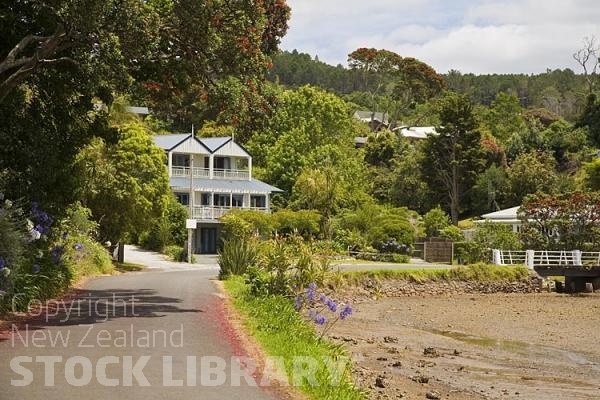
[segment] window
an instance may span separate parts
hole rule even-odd
[[[243,195],[241,194],[234,194],[232,197],[232,206],[235,207],[243,207]]]
[[[202,206],[206,206],[211,205],[211,193],[202,193],[201,196],[201,204]]]
[[[177,199],[178,202],[183,205],[189,205],[189,194],[187,193],[175,193],[175,195]]]
[[[215,206],[219,206],[226,207],[230,206],[230,195],[228,194],[215,194],[214,197],[215,202]]]
[[[252,195],[250,200],[251,204],[251,207],[258,208],[265,208],[266,206],[266,200],[265,196]]]
[[[230,158],[228,157],[215,157],[214,160],[214,168],[217,169],[221,169],[223,170],[230,169]]]
[[[173,154],[172,159],[173,166],[180,167],[189,167],[190,163],[190,158],[188,154]]]

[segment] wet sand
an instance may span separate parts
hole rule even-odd
[[[351,318],[336,325],[330,334],[334,339],[344,343],[355,359],[355,379],[360,386],[369,389],[370,399],[399,398],[415,399],[434,398],[462,400],[467,399],[600,399],[600,294],[573,296],[552,293],[532,294],[459,295],[439,297],[409,297],[362,301],[355,305],[355,313]]]

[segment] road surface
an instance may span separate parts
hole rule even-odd
[[[238,370],[237,363],[231,361],[233,356],[242,351],[234,341],[228,339],[231,335],[222,313],[222,302],[211,279],[218,273],[213,258],[199,260],[199,264],[189,265],[169,262],[151,252],[144,252],[128,247],[125,260],[149,265],[146,271],[93,279],[68,302],[51,303],[49,313],[57,316],[43,315],[19,327],[15,333],[0,335],[0,399],[85,399],[209,399],[272,399],[273,395],[258,387],[251,387]]]

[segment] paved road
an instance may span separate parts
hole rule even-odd
[[[41,317],[13,334],[0,337],[0,399],[116,399],[240,399],[250,400],[274,398],[259,388],[247,386],[245,379],[240,379],[241,386],[232,386],[231,356],[240,350],[225,337],[229,335],[220,310],[221,299],[217,294],[211,278],[216,277],[216,265],[209,259],[190,266],[169,262],[154,254],[126,248],[127,261],[149,264],[149,271],[100,278],[90,281],[71,303],[74,307],[70,312],[60,303],[61,312],[55,317]],[[225,359],[225,373],[210,373],[209,367],[220,368],[216,361],[206,356]],[[172,380],[180,380],[184,386],[165,386],[165,375],[169,378],[172,372]],[[29,377],[33,380],[26,386],[14,386],[11,380],[27,383]],[[220,377],[224,377],[227,382],[218,386],[207,386],[217,384]],[[17,357],[22,357],[20,366],[16,364]],[[57,357],[54,365],[51,357]],[[65,303],[68,310],[72,305]]]

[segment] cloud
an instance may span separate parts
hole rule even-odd
[[[431,65],[440,72],[456,69],[464,73],[539,73],[547,69],[566,68],[579,69],[571,56],[582,44],[583,38],[592,35],[600,38],[600,9],[594,0],[527,0],[453,1],[373,0],[369,2],[351,0],[345,1],[287,0],[293,10],[289,33],[282,43],[284,49],[294,49],[318,56],[323,61],[333,64],[341,63],[345,65],[347,54],[359,47],[385,48],[406,56],[415,57]]]

